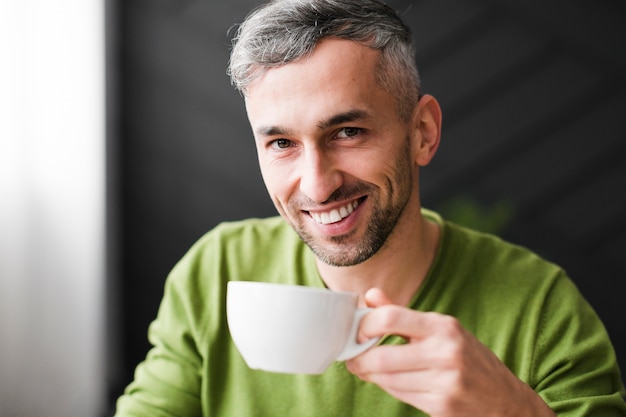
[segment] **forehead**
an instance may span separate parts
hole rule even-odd
[[[387,105],[393,98],[377,84],[375,77],[380,52],[351,41],[336,39],[327,39],[319,43],[311,56],[283,66],[270,69],[250,84],[245,99],[248,116],[253,127],[260,124],[267,125],[284,124],[324,119],[330,114],[336,114],[354,110],[362,110],[369,113],[375,113],[375,107]]]

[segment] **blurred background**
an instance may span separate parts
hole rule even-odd
[[[229,31],[259,0],[60,0],[51,4],[40,0],[2,1],[0,16],[0,53],[9,58],[0,71],[0,375],[0,416],[112,416],[114,402],[149,348],[145,333],[157,310],[167,273],[195,240],[221,221],[275,215],[259,174],[254,147],[242,100],[225,75],[230,45]],[[626,337],[623,283],[626,267],[626,27],[621,2],[570,0],[389,0],[413,29],[424,91],[437,96],[444,110],[443,142],[433,163],[422,171],[423,204],[460,223],[499,234],[563,266],[605,322],[622,366],[626,366]]]

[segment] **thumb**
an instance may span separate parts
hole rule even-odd
[[[386,295],[384,291],[378,288],[372,288],[365,292],[364,299],[367,307],[375,308],[387,305],[394,304],[387,295]],[[367,319],[366,315],[361,322],[357,335],[357,339],[359,343],[363,343],[372,337],[375,335],[370,335],[365,333],[363,328],[363,324]]]
[[[378,288],[370,288],[365,294],[365,301],[367,306],[374,308],[386,305],[393,304],[392,300],[386,295],[384,291]]]

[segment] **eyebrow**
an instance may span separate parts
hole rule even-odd
[[[326,129],[333,126],[354,121],[359,120],[367,119],[371,117],[369,113],[364,110],[355,109],[349,111],[337,114],[325,120],[321,121],[318,125],[318,129]]]
[[[319,122],[317,125],[318,129],[322,130],[341,124],[371,118],[371,114],[364,110],[355,109],[340,113],[339,113]],[[279,126],[261,126],[255,130],[258,136],[275,136],[282,135],[289,136],[293,134],[293,130]]]
[[[278,126],[261,126],[254,131],[260,136],[276,136],[280,135],[289,136],[293,133],[291,130]]]

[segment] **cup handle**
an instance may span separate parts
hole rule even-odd
[[[344,348],[335,361],[344,361],[357,356],[370,348],[379,341],[380,337],[375,337],[359,344],[357,341],[357,334],[360,323],[362,319],[372,308],[360,308],[355,311],[354,318],[346,346]]]

